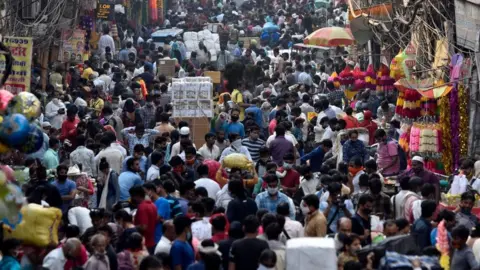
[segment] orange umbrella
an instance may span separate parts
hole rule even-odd
[[[311,45],[326,47],[345,46],[352,45],[354,42],[354,38],[352,34],[350,29],[346,28],[336,27],[325,27],[327,28],[322,28],[314,32],[308,36],[304,40],[304,44]]]

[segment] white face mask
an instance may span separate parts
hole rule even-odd
[[[301,211],[303,215],[307,215],[310,211],[309,207],[307,206],[302,202],[300,206]]]
[[[272,196],[277,194],[278,192],[278,187],[273,188],[271,187],[267,187],[267,190],[270,196],[271,194]]]

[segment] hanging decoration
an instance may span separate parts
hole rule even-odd
[[[445,173],[448,175],[453,172],[452,166],[453,162],[452,147],[452,134],[450,116],[450,105],[448,96],[443,96],[445,97],[440,98],[438,107],[441,107],[440,114],[440,119],[439,123],[442,129],[442,145],[443,149],[442,154],[442,160],[444,165]]]
[[[390,91],[394,89],[394,85],[395,81],[394,79],[390,77],[390,72],[388,67],[384,65],[382,65],[379,72],[378,71],[377,82],[377,91]]]
[[[469,123],[468,102],[469,104],[468,97],[468,90],[463,84],[460,85],[458,90],[459,108],[460,120],[460,124],[459,129],[460,127],[459,135],[460,133],[460,154],[463,158],[468,155],[468,147],[469,127]]]
[[[460,122],[458,88],[458,83],[454,83],[453,88],[450,94],[451,130],[452,134],[452,142],[453,164],[453,170],[457,169],[459,164],[460,156],[460,147],[459,128]],[[454,82],[460,78],[461,74],[461,69],[463,61],[463,57],[459,54],[455,54],[452,58],[451,64],[450,79]]]
[[[367,68],[367,69],[365,73],[365,83],[366,83],[365,87],[368,89],[376,89],[376,83],[377,85],[376,78],[376,74],[372,63]]]

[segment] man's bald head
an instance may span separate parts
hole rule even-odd
[[[71,238],[67,239],[62,248],[63,248],[64,256],[68,259],[72,258],[76,258],[80,255],[81,249],[81,245],[82,245],[81,241],[77,238]]]
[[[339,233],[343,233],[349,235],[351,234],[352,230],[352,223],[351,219],[346,217],[343,217],[338,220],[337,230]]]
[[[166,220],[163,224],[163,235],[167,238],[172,241],[176,238],[175,228],[174,225],[173,220]]]

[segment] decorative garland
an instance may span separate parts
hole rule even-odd
[[[453,172],[452,165],[453,165],[452,146],[452,131],[451,126],[449,96],[444,96],[439,99],[439,107],[441,108],[440,113],[440,125],[442,129],[443,152],[442,156],[442,160],[444,165],[445,172],[448,176]]]
[[[452,145],[453,163],[452,162],[453,168],[451,169],[455,170],[458,166],[459,161],[460,157],[460,143],[459,132],[460,120],[459,109],[458,86],[454,86],[450,94],[450,109],[449,107],[451,113],[450,120],[451,125],[450,126],[451,137],[452,141]]]
[[[468,155],[468,143],[469,127],[469,123],[468,102],[468,90],[463,84],[459,86],[458,93],[459,106],[460,124],[459,128],[460,128],[460,154],[463,158]]]

